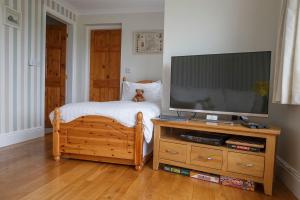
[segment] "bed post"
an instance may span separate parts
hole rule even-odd
[[[60,123],[60,112],[59,108],[56,108],[54,112],[53,130],[53,154],[54,160],[59,161],[60,159],[60,154],[59,139]]]
[[[137,115],[137,121],[135,135],[135,169],[138,171],[140,171],[142,168],[144,164],[143,161],[143,143],[144,139],[143,130],[143,116],[142,112],[139,112]]]

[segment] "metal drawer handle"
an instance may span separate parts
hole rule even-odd
[[[204,160],[210,161],[214,160],[213,156],[205,157],[201,156],[198,156],[198,160],[200,161],[204,161],[202,160],[206,161]]]
[[[246,164],[246,167],[254,167],[254,164]]]
[[[250,167],[254,167],[254,164],[250,163],[245,163],[247,164],[243,163],[236,163],[240,166],[250,168]]]
[[[175,151],[169,150],[165,150],[165,152],[171,154],[176,155],[180,153]]]

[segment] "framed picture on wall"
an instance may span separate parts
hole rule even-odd
[[[21,24],[21,13],[16,10],[13,9],[7,6],[5,6],[4,9],[5,9],[4,12],[4,24],[8,26],[16,28],[20,28]]]
[[[135,32],[134,35],[134,53],[137,54],[153,54],[158,53],[158,54],[163,52],[163,31],[161,30],[157,31],[147,31]]]

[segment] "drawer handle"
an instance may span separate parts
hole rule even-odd
[[[254,167],[254,164],[248,163],[244,164],[246,163],[237,163],[238,165],[244,167],[249,168]]]
[[[198,156],[198,159],[196,160],[203,161],[203,160],[206,161],[204,160],[210,161],[214,160],[213,156],[207,157]]]
[[[165,150],[165,152],[170,154],[177,155],[180,153],[175,151],[169,150]]]

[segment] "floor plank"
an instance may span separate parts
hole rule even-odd
[[[52,143],[51,134],[45,137],[0,149],[0,200],[13,200],[17,199],[30,200],[42,200],[46,199],[57,200],[78,200],[97,199],[102,200],[106,199],[145,200],[151,199],[194,200],[228,200],[232,199],[259,200],[297,200],[282,183],[276,181],[274,189],[274,195],[271,197],[264,195],[261,188],[256,192],[248,192],[233,188],[227,187],[161,171],[152,171],[150,162],[146,165],[142,172],[135,171],[132,167],[119,165],[64,159],[59,162],[52,161],[51,152]]]

